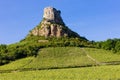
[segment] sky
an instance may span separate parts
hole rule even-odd
[[[79,34],[81,36],[85,37],[89,40],[99,41],[103,41],[112,38],[120,38],[120,0],[0,0],[0,44],[11,44],[17,42],[18,42],[26,37],[26,36],[29,32],[31,30],[37,25],[39,24],[42,19],[43,14],[43,10],[44,8],[49,6],[54,7],[59,10],[61,10],[61,15],[63,19],[63,20],[68,27]]]

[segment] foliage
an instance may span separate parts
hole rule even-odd
[[[96,41],[95,45],[97,48],[101,48],[106,50],[110,50],[114,52],[115,53],[120,53],[120,39],[115,39],[117,38],[113,39],[109,39],[105,41],[97,42]]]
[[[37,56],[38,52],[41,48],[54,47],[92,47],[99,48],[107,50],[110,50],[114,52],[114,53],[118,53],[119,55],[120,51],[120,39],[107,39],[109,40],[99,42],[89,41],[85,38],[84,37],[78,38],[60,37],[62,38],[51,37],[45,38],[46,37],[34,36],[27,36],[26,38],[17,43],[8,45],[1,44],[0,47],[0,65],[2,65],[11,62],[9,61],[14,61],[14,60],[30,56]],[[41,40],[44,42],[39,42],[39,40]],[[48,41],[46,42],[43,41]]]
[[[6,47],[1,49],[0,52],[0,65],[5,64],[11,61],[22,58],[29,56],[36,56],[39,49],[43,47],[44,45],[31,44],[27,44],[15,43],[17,44],[13,44],[6,46]],[[3,45],[0,46],[3,47]]]

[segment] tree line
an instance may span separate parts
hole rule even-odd
[[[102,41],[96,42],[94,44],[96,48],[102,48],[100,49],[110,50],[114,52],[115,53],[120,53],[120,39],[114,38],[116,39],[107,39],[106,41]]]

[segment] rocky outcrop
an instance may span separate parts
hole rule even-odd
[[[64,24],[64,23],[60,15],[61,15],[61,11],[59,10],[54,9],[56,8],[51,7],[48,7],[44,8],[44,11],[43,18],[50,22],[56,23],[59,24]]]
[[[78,37],[80,36],[76,33],[72,31],[67,27],[65,25],[62,19],[60,14],[61,14],[60,10],[55,10],[57,9],[50,7],[48,7],[44,9],[43,19],[40,24],[31,31],[30,34],[35,36],[39,36],[52,37]]]

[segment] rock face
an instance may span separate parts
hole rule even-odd
[[[46,7],[44,10],[43,19],[40,24],[31,31],[30,34],[35,36],[39,36],[52,37],[81,37],[79,35],[71,30],[67,27],[65,25],[60,14],[61,14],[61,11],[56,9],[52,7]]]
[[[43,18],[47,19],[46,20],[51,22],[60,24],[64,24],[64,23],[60,15],[61,13],[61,11],[60,10],[56,10],[56,9],[51,7],[47,7],[45,8],[44,9],[44,13]]]

